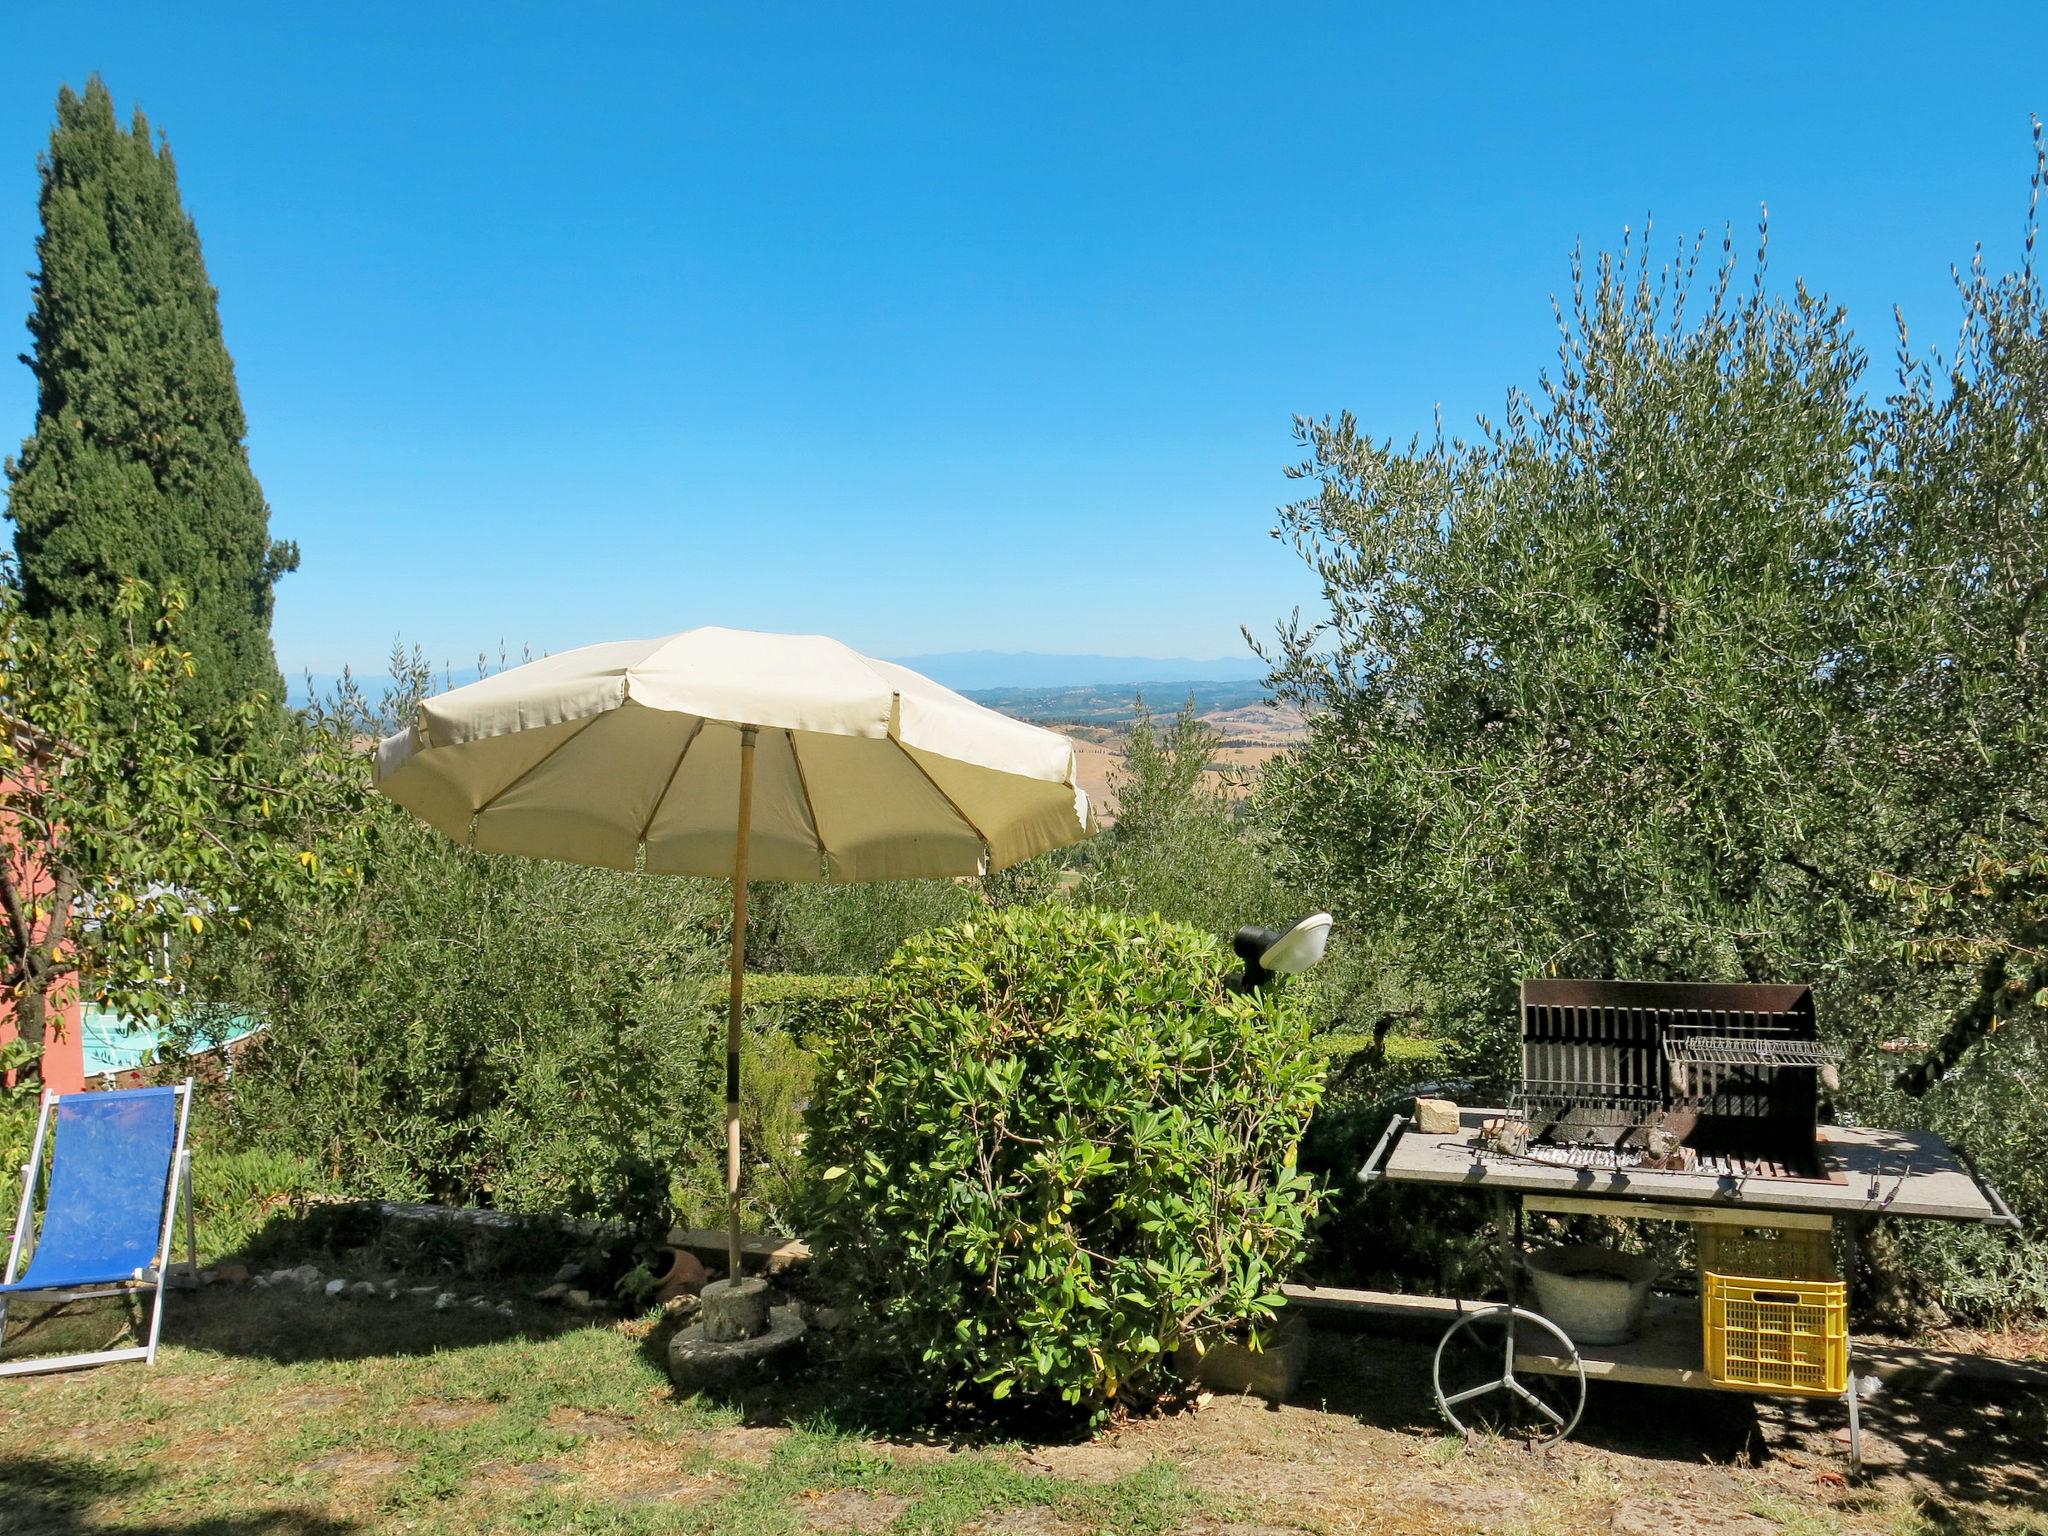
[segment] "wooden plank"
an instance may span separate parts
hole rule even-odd
[[[1653,1297],[1635,1337],[1622,1343],[1602,1345],[1584,1344],[1577,1345],[1587,1379],[1651,1385],[1719,1389],[1705,1371],[1699,1304],[1681,1297]],[[1568,1375],[1571,1369],[1568,1359],[1537,1349],[1517,1349],[1515,1367],[1535,1374]],[[1539,1340],[1546,1337],[1532,1330],[1528,1336]]]
[[[1631,1197],[1611,1198],[1527,1193],[1522,1200],[1525,1210],[1555,1214],[1586,1215],[1623,1219],[1670,1221],[1732,1226],[1755,1225],[1781,1229],[1824,1230],[1832,1228],[1834,1216],[1806,1211],[1769,1212],[1728,1205],[1719,1206],[1657,1201]]]
[[[1429,1324],[1444,1327],[1462,1313],[1492,1304],[1449,1298],[1338,1287],[1286,1284],[1281,1289],[1289,1305],[1337,1322],[1410,1325]]]
[[[1654,1296],[1646,1310],[1644,1331],[1626,1344],[1580,1347],[1588,1378],[1723,1391],[1749,1390],[1723,1387],[1707,1378],[1697,1298]],[[1972,1386],[1991,1391],[2048,1391],[2048,1361],[2019,1361],[1979,1355],[1929,1350],[1878,1341],[1852,1343],[1852,1369],[1858,1377],[1875,1377],[1895,1392],[1925,1392]],[[1465,1312],[1485,1309],[1496,1303],[1339,1287],[1291,1284],[1281,1287],[1290,1307],[1300,1307],[1314,1323],[1333,1326],[1417,1328],[1437,1335]],[[1569,1370],[1562,1360],[1531,1349],[1518,1353],[1517,1365],[1539,1375]]]
[[[1782,1389],[1727,1386],[1712,1380],[1704,1369],[1704,1346],[1698,1302],[1690,1297],[1652,1297],[1638,1336],[1623,1344],[1578,1346],[1588,1380],[1603,1380],[1751,1393],[1762,1396],[1826,1396]],[[1856,1378],[1874,1378],[1891,1391],[1923,1393],[1973,1385],[1982,1389],[2037,1392],[2048,1389],[2048,1363],[1930,1350],[1879,1341],[1852,1341],[1850,1367]],[[1517,1351],[1517,1367],[1538,1374],[1569,1374],[1569,1362],[1537,1350]]]
[[[758,1268],[770,1273],[779,1273],[793,1267],[809,1263],[813,1252],[802,1239],[757,1234],[743,1234],[741,1240],[741,1260],[743,1268]],[[724,1229],[696,1229],[674,1228],[669,1234],[668,1243],[722,1269],[728,1260],[729,1233]]]

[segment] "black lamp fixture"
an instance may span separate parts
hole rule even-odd
[[[1232,940],[1233,951],[1245,963],[1242,975],[1231,982],[1232,989],[1246,995],[1266,985],[1277,975],[1295,974],[1308,969],[1323,959],[1333,921],[1329,913],[1316,912],[1281,930],[1250,926],[1240,928]]]

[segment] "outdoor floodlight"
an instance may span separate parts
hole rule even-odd
[[[1333,921],[1329,913],[1319,912],[1306,917],[1283,931],[1250,926],[1240,928],[1233,940],[1233,950],[1244,963],[1243,975],[1233,983],[1233,989],[1247,994],[1271,981],[1275,975],[1295,974],[1308,969],[1323,959]]]

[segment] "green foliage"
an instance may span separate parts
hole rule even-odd
[[[1299,427],[1318,494],[1285,510],[1283,528],[1325,583],[1332,609],[1320,623],[1284,627],[1275,656],[1277,685],[1312,714],[1307,749],[1269,771],[1267,801],[1298,879],[1374,921],[1466,1027],[1505,1030],[1513,982],[1540,973],[1731,978],[1824,972],[1844,932],[1825,869],[1827,829],[1851,814],[1826,769],[1832,710],[1825,663],[1851,640],[1853,525],[1844,502],[1856,482],[1858,353],[1839,310],[1803,291],[1782,301],[1760,286],[1739,295],[1731,257],[1699,304],[1684,271],[1659,273],[1623,254],[1575,289],[1556,372],[1533,401],[1512,397],[1504,427],[1400,450],[1365,438],[1349,418]]]
[[[1704,281],[1694,246],[1663,268],[1629,250],[1574,273],[1555,370],[1470,439],[1376,442],[1348,417],[1298,423],[1310,495],[1283,512],[1282,529],[1322,583],[1328,611],[1283,625],[1270,655],[1277,689],[1309,714],[1308,745],[1267,772],[1258,809],[1289,857],[1284,873],[1362,930],[1408,1000],[1387,1008],[1445,1041],[1463,1072],[1511,1073],[1514,985],[1532,974],[1802,980],[1817,986],[1823,1026],[1848,1053],[1837,1107],[1875,1123],[1931,1126],[1966,1141],[2026,1216],[2048,1217],[2048,1135],[2025,1095],[2048,1053],[2041,830],[2048,822],[2048,633],[2048,323],[2030,230],[2019,272],[1961,274],[1962,338],[1953,361],[1916,361],[1901,334],[1899,386],[1876,399],[1843,311],[1806,288],[1772,289],[1760,254],[1751,282],[1729,249]],[[1955,1265],[1950,1299],[1982,1298]],[[2037,129],[2036,206],[2048,179]]]
[[[745,981],[745,1018],[748,1028],[779,1028],[797,1042],[803,1042],[832,1027],[867,990],[870,978],[864,975],[803,974],[790,972],[749,972]],[[705,1006],[723,1013],[727,998],[727,978],[722,975],[705,987]]]
[[[1895,1074],[1893,1087],[1917,1098],[1936,1088],[1986,1038],[1996,1034],[2010,1074],[2048,1054],[2048,779],[2041,762],[2048,731],[2048,304],[2034,260],[2035,223],[2019,272],[1993,278],[1980,258],[1957,279],[1964,321],[1953,357],[1914,359],[1900,326],[1900,381],[1881,422],[1877,479],[1881,493],[1870,536],[1892,578],[1884,590],[1883,645],[1865,662],[1873,727],[1859,757],[1882,833],[1872,854],[1877,890],[1904,898],[1913,924],[1902,951],[1918,970],[1910,983],[1946,1014],[1924,1007],[1912,1033],[1931,1047]],[[2040,1193],[2027,1206],[2048,1214],[2048,1139],[2029,1148],[1983,1147],[2006,1179]],[[2048,187],[2048,135],[2036,122],[2034,213]]]
[[[1090,1410],[1155,1380],[1176,1345],[1210,1340],[1269,1318],[1314,1204],[1309,1181],[1294,1170],[1294,1150],[1320,1089],[1321,1065],[1285,988],[1248,1000],[1223,989],[1233,963],[1217,937],[1159,920],[1053,905],[1014,909],[909,940],[823,1052],[806,1149],[818,1176],[809,1226],[826,1286],[864,1314],[864,1338],[898,1357],[920,1362],[927,1380],[953,1396],[1076,1404]]]
[[[798,1233],[794,1218],[809,1171],[804,1155],[803,1116],[815,1082],[816,1058],[811,1049],[779,1025],[750,1020],[742,1035],[741,1074],[742,1213],[749,1230]],[[678,1219],[687,1226],[722,1227],[727,1221],[726,1169],[723,1142],[711,1137],[689,1149],[676,1168],[674,1201]],[[821,1016],[820,1028],[827,1028],[846,1012],[843,1000],[830,1014]]]
[[[842,885],[791,883],[753,885],[749,892],[748,964],[761,970],[860,974],[880,969],[903,940],[916,933],[963,919],[980,905],[975,885],[967,881],[911,880]]]
[[[314,1200],[330,1194],[317,1170],[300,1157],[253,1147],[214,1146],[203,1140],[195,1147],[192,1190],[201,1263],[210,1263],[247,1252],[260,1232],[279,1217],[301,1218]]]
[[[185,687],[189,715],[211,740],[252,694],[283,698],[269,633],[275,580],[298,564],[296,546],[270,540],[266,505],[247,456],[245,419],[194,223],[184,212],[168,145],[157,145],[142,114],[123,132],[106,87],[94,77],[82,97],[63,89],[50,146],[41,163],[41,232],[29,325],[38,398],[35,433],[6,468],[23,592],[29,611],[40,617],[71,615],[103,629],[118,628],[120,593],[131,578],[186,591],[195,611],[186,642],[197,663]]]
[[[28,1161],[40,1102],[40,1081],[32,1069],[40,1057],[41,1045],[39,1036],[0,1041],[0,1169],[17,1170]],[[18,1186],[7,1195],[0,1195],[0,1221],[5,1223],[4,1233],[11,1233],[19,1193]],[[7,1080],[11,1074],[15,1081],[10,1085]]]
[[[337,756],[312,753],[255,756],[241,749],[202,750],[181,695],[199,664],[185,642],[192,623],[178,594],[160,597],[131,581],[114,598],[109,628],[36,621],[11,591],[0,591],[0,677],[4,677],[6,716],[0,730],[0,820],[12,829],[23,858],[0,861],[0,982],[16,1003],[24,1036],[41,1039],[47,1001],[57,991],[81,988],[89,999],[135,1016],[162,1018],[169,1010],[181,948],[210,927],[243,924],[352,881],[351,771]],[[223,718],[256,733],[266,705],[253,697]],[[312,846],[317,836],[338,856],[323,861]]]
[[[667,1221],[671,1170],[688,1149],[714,1144],[714,1020],[704,1004],[728,933],[722,892],[702,884],[468,852],[368,790],[360,766],[353,812],[362,878],[201,949],[194,984],[215,1007],[263,1018],[269,1026],[246,1050],[233,1081],[234,1133],[249,1143],[303,1156],[349,1194],[614,1218],[651,1228]],[[426,684],[424,669],[400,655],[401,689],[374,710],[350,687],[322,708],[309,734],[337,745],[371,739]]]
[[[1240,821],[1213,769],[1220,735],[1197,715],[1192,697],[1169,726],[1159,730],[1140,695],[1122,766],[1114,784],[1118,802],[1117,820],[1092,848],[1077,894],[1082,903],[1134,914],[1152,913],[1224,936],[1249,923],[1287,923],[1301,916],[1307,907],[1271,874],[1272,858],[1252,829]]]

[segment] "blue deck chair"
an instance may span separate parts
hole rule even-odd
[[[176,1086],[44,1095],[29,1163],[22,1169],[23,1189],[0,1295],[0,1343],[5,1341],[5,1305],[12,1294],[63,1292],[58,1299],[152,1291],[146,1342],[137,1346],[0,1363],[0,1376],[53,1371],[130,1359],[155,1360],[178,1200],[185,1198],[188,1260],[196,1260],[186,1138],[192,1081]],[[45,1157],[49,1163],[48,1189],[26,1273],[20,1270],[21,1253],[30,1235],[34,1198]]]

